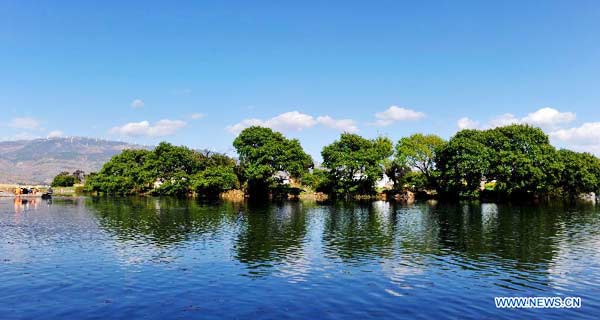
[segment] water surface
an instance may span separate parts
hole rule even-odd
[[[600,312],[600,208],[592,206],[563,204],[526,206],[479,203],[401,205],[387,202],[319,204],[312,202],[291,202],[260,204],[223,202],[215,204],[167,198],[79,198],[29,201],[0,200],[0,319],[96,319],[119,318],[174,319],[205,318],[327,319],[380,319],[385,318],[450,319],[531,319],[595,319]],[[583,301],[582,309],[500,310],[495,308],[494,296],[579,296]]]

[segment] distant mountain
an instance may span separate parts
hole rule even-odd
[[[55,175],[62,171],[72,172],[79,169],[87,173],[99,170],[106,161],[124,149],[149,149],[150,147],[120,142],[78,137],[70,138],[55,138],[12,141],[0,141],[0,183],[41,184],[49,184]]]

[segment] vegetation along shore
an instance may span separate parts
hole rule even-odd
[[[435,135],[415,134],[401,139],[394,144],[388,137],[367,139],[356,134],[344,133],[334,142],[324,147],[321,153],[323,164],[317,167],[297,139],[289,139],[279,132],[263,127],[251,127],[242,131],[232,143],[240,159],[235,159],[223,154],[197,151],[163,142],[152,150],[135,149],[125,150],[108,161],[99,172],[86,175],[84,185],[85,191],[100,194],[123,195],[139,194],[189,196],[212,198],[224,197],[278,198],[299,197],[316,194],[320,198],[346,198],[392,197],[409,201],[415,197],[444,198],[533,199],[543,197],[563,197],[572,199],[586,195],[594,199],[600,188],[600,159],[591,154],[556,149],[550,144],[548,136],[540,129],[526,125],[512,125],[485,130],[461,130],[447,141]]]

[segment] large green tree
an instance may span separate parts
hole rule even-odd
[[[329,179],[333,187],[333,192],[338,195],[343,195],[348,196],[352,194],[361,193],[369,194],[373,192],[376,181],[382,178],[384,171],[384,160],[388,158],[392,155],[392,143],[389,139],[381,137],[372,140],[366,139],[356,134],[342,133],[340,139],[323,148],[322,152],[323,162],[323,166],[329,170]]]
[[[251,196],[256,197],[263,197],[268,195],[270,189],[277,187],[278,180],[273,177],[277,172],[285,172],[294,178],[298,178],[314,165],[311,157],[305,153],[300,143],[297,139],[288,139],[280,133],[268,128],[254,126],[244,129],[234,140],[233,145],[237,151],[244,176],[248,183],[248,190]]]
[[[89,176],[84,187],[89,191],[101,192],[111,194],[128,194],[144,192],[150,189],[153,181],[153,174],[145,169],[147,159],[151,152],[147,150],[134,150],[126,149],[119,154],[113,157],[106,163],[105,163],[100,171]]]
[[[435,158],[437,169],[439,170],[438,187],[440,192],[466,196],[474,196],[482,180],[489,169],[489,163],[491,155],[491,150],[482,142],[481,131],[473,130],[462,130],[449,140],[449,142],[440,148],[436,154]]]
[[[396,145],[396,163],[406,166],[419,171],[423,174],[427,181],[433,183],[436,168],[435,163],[436,150],[438,150],[446,143],[443,139],[436,135],[426,135],[418,133],[407,137],[401,138]]]
[[[161,142],[146,159],[145,165],[145,169],[151,172],[155,176],[161,179],[167,180],[176,175],[186,174],[189,175],[204,169],[207,165],[208,158],[201,154],[184,146],[175,146],[169,143]]]
[[[530,196],[550,192],[558,183],[563,166],[558,159],[555,148],[550,145],[548,137],[541,129],[525,125],[512,125],[480,131],[476,130],[462,130],[451,138],[447,145],[441,148],[436,156],[436,161],[440,174],[440,183],[442,190],[465,195],[476,195],[482,181],[496,181],[495,192],[510,196]]]
[[[570,197],[574,197],[582,193],[599,192],[600,190],[600,159],[588,153],[579,153],[564,149],[559,151],[558,152],[558,157],[564,166],[560,176],[560,180],[558,185],[564,194]]]
[[[510,195],[522,195],[548,193],[558,182],[562,168],[562,163],[558,160],[555,148],[550,145],[549,138],[541,129],[525,125],[511,125],[492,129],[484,131],[485,144],[493,150],[494,156],[490,158],[490,166],[486,176],[487,180],[496,180],[496,191]]]

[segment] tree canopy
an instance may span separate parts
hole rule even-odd
[[[558,184],[564,194],[572,197],[582,193],[599,192],[600,190],[600,159],[588,153],[579,153],[564,149],[558,151],[558,159],[564,166],[564,168]]]
[[[436,156],[436,160],[440,176],[440,187],[445,191],[453,193],[471,196],[475,195],[483,182],[495,181],[495,193],[511,196],[519,195],[526,196],[547,193],[556,188],[563,174],[564,164],[560,160],[554,147],[550,145],[548,137],[541,129],[525,125],[511,125],[485,130],[463,130],[457,133],[446,145],[441,148]]]
[[[207,192],[212,195],[216,189],[225,191],[238,185],[231,182],[232,176],[220,176],[227,181],[217,181],[214,172],[234,172],[235,161],[225,155],[214,153],[203,153],[181,146],[176,146],[162,141],[154,150],[125,150],[108,161],[98,173],[90,175],[85,183],[86,190],[114,194],[131,194],[151,192],[158,195],[174,195],[183,196],[195,191]]]
[[[434,160],[437,149],[444,145],[445,141],[437,135],[426,135],[418,133],[407,137],[401,138],[396,145],[396,157],[400,163],[404,163],[413,168],[415,168],[422,172],[425,176],[430,177],[435,167],[435,162]]]
[[[371,194],[374,190],[375,183],[382,178],[384,171],[384,160],[388,158],[392,155],[392,143],[389,139],[381,137],[372,140],[366,139],[356,134],[343,133],[338,140],[329,145],[324,147],[322,151],[323,162],[323,166],[328,169],[329,178],[333,188],[332,193],[340,195],[347,195],[358,193]]]
[[[439,150],[446,142],[438,136],[432,134],[428,135],[418,133],[407,137],[401,138],[396,145],[396,162],[401,166],[406,166],[412,169],[415,169],[421,172],[427,180],[431,182],[436,172],[435,160],[436,150]]]
[[[297,139],[288,139],[280,133],[268,128],[254,126],[245,129],[238,135],[233,144],[238,153],[243,176],[248,182],[249,193],[255,196],[266,196],[271,188],[276,187],[279,181],[273,177],[277,172],[284,172],[295,178],[299,178],[313,166],[313,161],[311,157],[305,153],[300,143]]]
[[[477,190],[489,167],[490,151],[479,139],[479,132],[475,130],[462,130],[449,140],[449,142],[441,148],[436,155],[436,163],[439,174],[438,187],[441,191],[449,193],[454,193],[458,195],[472,195]]]
[[[70,187],[74,185],[77,181],[77,178],[73,175],[68,172],[65,171],[60,173],[56,176],[54,178],[51,185],[54,187]]]
[[[194,191],[201,195],[203,195],[210,198],[218,196],[221,192],[233,189],[239,186],[238,178],[234,170],[234,166],[225,166],[222,165],[210,167],[194,175],[191,180],[191,185]]]

